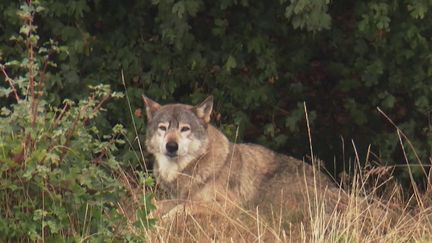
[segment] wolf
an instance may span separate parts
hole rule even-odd
[[[202,203],[209,205],[241,205],[247,207],[259,207],[266,209],[283,208],[287,210],[307,211],[307,205],[311,202],[331,201],[329,211],[333,210],[337,197],[337,187],[332,180],[313,166],[292,157],[277,153],[260,145],[250,144],[236,144],[229,141],[225,135],[210,123],[213,106],[213,97],[209,96],[201,103],[195,106],[184,104],[172,104],[162,105],[143,95],[143,100],[146,108],[147,124],[145,144],[147,151],[155,156],[154,174],[157,183],[173,204],[162,211],[161,215],[173,213],[180,207],[184,208],[186,204],[195,205]],[[191,210],[198,207],[190,206]],[[327,200],[331,196],[333,200]]]

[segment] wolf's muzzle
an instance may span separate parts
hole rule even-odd
[[[177,142],[172,141],[168,141],[166,145],[167,155],[171,157],[175,157],[177,154],[178,149],[178,145]]]

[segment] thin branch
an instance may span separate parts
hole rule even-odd
[[[100,110],[102,106],[111,96],[109,95],[105,96],[93,109],[93,113],[94,113]],[[88,122],[89,118],[90,117],[86,116],[83,122],[85,125]]]
[[[17,91],[15,87],[13,79],[10,78],[7,73],[5,69],[4,65],[0,64],[0,69],[2,72],[5,78],[5,79],[9,84],[12,89],[13,92],[16,100],[18,103],[21,100],[18,95]]]
[[[417,153],[414,146],[411,142],[407,135],[395,124],[387,114],[378,107],[377,108],[377,109],[393,126],[396,130],[398,133],[398,135],[400,135],[405,139],[412,151],[417,160],[421,166],[422,171],[427,178],[427,173],[424,168],[425,164],[421,161],[420,157]]]
[[[95,112],[99,111],[102,106],[111,96],[112,95],[108,95],[104,97],[96,106],[93,110],[93,112]]]
[[[29,25],[29,30],[27,34],[26,44],[28,53],[29,69],[28,77],[29,81],[29,87],[30,91],[31,103],[32,127],[35,127],[36,123],[37,113],[37,106],[35,94],[35,84],[34,65],[35,67],[34,58],[34,48],[31,37],[32,37],[33,33],[33,18],[34,20],[33,12],[31,12],[29,17],[26,20],[28,27]],[[32,0],[28,0],[28,5],[31,6],[32,4]]]

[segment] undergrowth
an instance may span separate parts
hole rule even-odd
[[[264,216],[259,210],[253,211],[242,209],[240,204],[236,213],[221,211],[207,215],[182,215],[157,222],[149,216],[154,208],[152,203],[153,191],[149,190],[154,182],[143,173],[128,174],[123,166],[128,164],[117,159],[115,153],[120,146],[128,146],[133,143],[124,139],[125,129],[120,125],[114,126],[110,134],[102,134],[95,121],[108,100],[123,98],[121,93],[111,91],[110,87],[102,84],[88,87],[91,95],[81,100],[64,100],[60,106],[51,106],[47,99],[46,83],[50,81],[50,73],[59,68],[50,58],[60,55],[68,56],[68,49],[53,40],[40,44],[34,19],[36,13],[47,10],[30,0],[23,4],[18,14],[23,22],[19,33],[10,39],[17,47],[23,49],[23,56],[14,60],[0,60],[0,69],[4,82],[1,86],[0,141],[0,242],[53,241],[142,241],[146,239],[152,242],[208,242],[212,241],[227,242],[427,242],[432,240],[432,216],[430,174],[426,192],[417,191],[414,180],[412,196],[403,195],[403,191],[392,178],[390,167],[376,166],[367,171],[360,171],[346,183],[350,199],[345,209],[328,215],[317,209],[315,214],[305,218],[300,215],[286,213],[287,218],[276,212]],[[362,164],[358,155],[354,163]]]
[[[411,200],[404,200],[402,187],[396,183],[387,175],[383,175],[385,182],[380,181],[375,174],[364,171],[357,173],[351,181],[350,187],[345,190],[341,188],[341,195],[349,190],[348,201],[343,210],[335,209],[330,215],[321,210],[325,206],[309,202],[314,213],[306,217],[277,211],[271,213],[244,209],[240,205],[236,205],[236,212],[228,212],[222,209],[218,211],[211,211],[207,214],[197,214],[179,213],[174,217],[164,219],[158,222],[155,230],[146,232],[146,236],[150,242],[347,242],[351,243],[358,242],[430,242],[432,238],[432,206],[425,203],[430,200],[430,195],[424,193],[417,195],[412,195]],[[378,191],[386,191],[379,194]]]
[[[124,177],[125,173],[121,165],[114,155],[119,147],[124,145],[123,135],[126,130],[120,125],[114,126],[110,134],[101,134],[94,120],[104,111],[103,106],[108,100],[123,98],[122,93],[112,91],[108,85],[101,84],[88,87],[90,93],[88,97],[80,100],[64,100],[60,106],[54,107],[47,102],[47,91],[43,88],[50,81],[50,74],[57,71],[57,65],[50,58],[61,54],[67,56],[69,50],[53,40],[40,44],[34,19],[38,13],[46,10],[37,3],[30,0],[22,5],[18,14],[22,22],[20,32],[9,39],[18,47],[23,49],[23,55],[15,60],[1,60],[0,68],[4,81],[0,89],[2,104],[0,118],[0,241],[4,242],[53,241],[103,241],[117,239],[142,240],[144,236],[141,231],[154,223],[147,216],[151,209],[151,194],[143,194],[135,205],[135,216],[127,218],[132,223],[125,226],[126,216],[120,209],[117,203],[131,194],[119,178]],[[143,177],[137,183],[144,186],[148,181]]]

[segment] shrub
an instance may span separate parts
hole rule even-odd
[[[51,74],[55,73],[57,65],[50,60],[50,56],[67,55],[68,49],[52,40],[40,45],[34,22],[35,15],[45,10],[39,3],[30,1],[22,5],[18,14],[23,23],[20,29],[20,34],[14,35],[11,39],[20,51],[21,59],[12,60],[0,65],[0,69],[8,86],[0,88],[2,100],[0,119],[0,203],[0,231],[1,239],[7,241],[38,241],[67,239],[84,240],[105,240],[109,239],[142,237],[142,234],[136,235],[124,225],[125,215],[118,210],[118,202],[129,193],[117,178],[123,171],[120,163],[114,155],[120,145],[124,144],[123,136],[125,129],[120,125],[115,125],[109,134],[103,135],[94,120],[104,111],[103,106],[108,99],[117,99],[123,97],[121,93],[111,91],[108,85],[99,84],[89,87],[90,93],[88,97],[76,101],[67,99],[57,106],[52,106],[46,99],[50,91],[44,85],[50,81]],[[150,226],[153,222],[146,217],[152,207],[150,202],[151,194],[143,195],[143,202],[136,208],[143,207],[147,210],[138,210],[137,229]],[[75,92],[81,92],[78,86]]]

